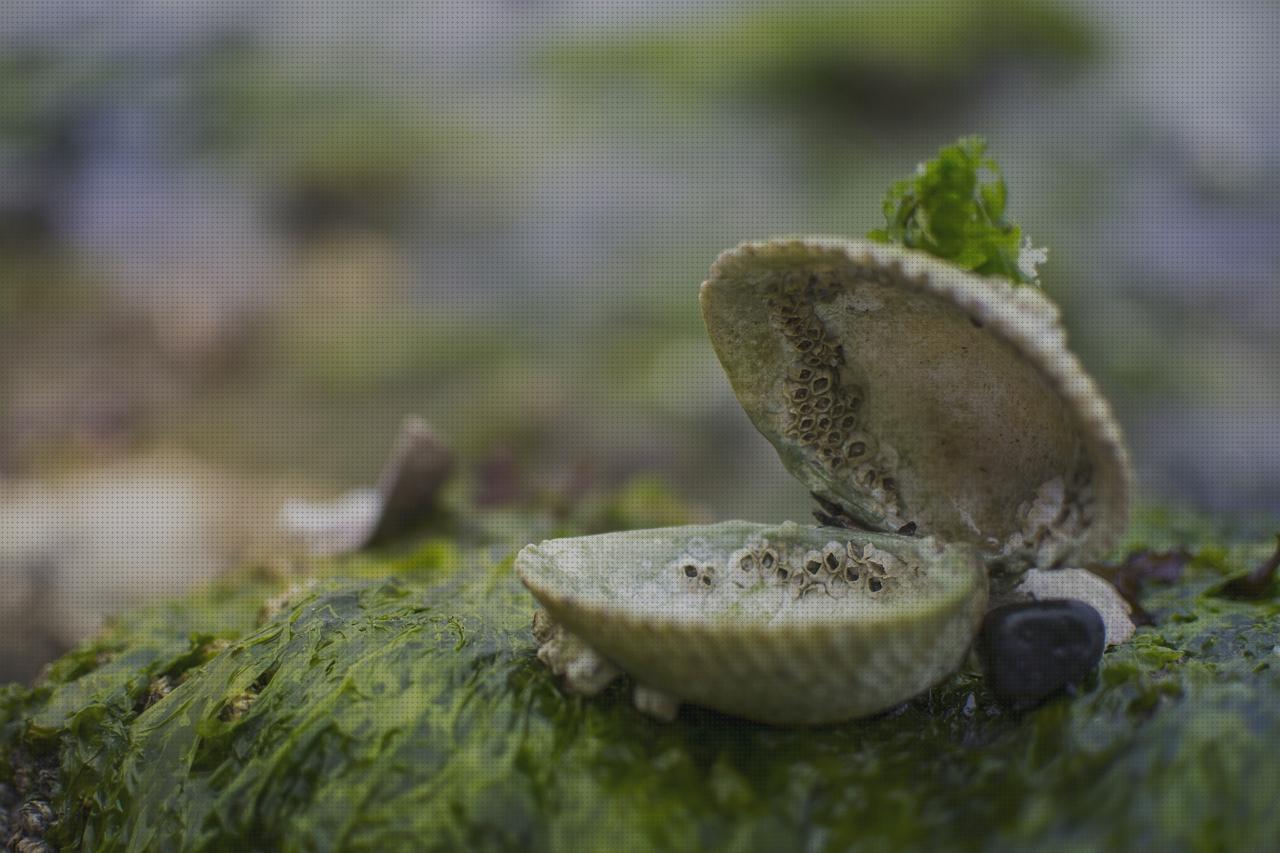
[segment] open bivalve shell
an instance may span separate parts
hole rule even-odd
[[[1108,406],[1067,346],[1056,307],[1035,288],[978,276],[921,252],[858,240],[808,238],[744,244],[721,255],[700,292],[704,319],[717,354],[745,411],[776,449],[784,465],[817,496],[832,521],[866,528],[934,536],[944,542],[970,542],[982,550],[993,568],[1049,567],[1097,557],[1114,543],[1126,525],[1130,473],[1122,438]]]
[[[819,724],[869,715],[897,705],[942,680],[959,666],[975,635],[987,603],[988,582],[984,565],[969,545],[942,545],[935,539],[796,525],[765,526],[737,521],[710,525],[636,531],[548,541],[522,549],[515,564],[520,577],[547,611],[534,619],[540,657],[575,692],[593,695],[624,670],[636,681],[636,706],[658,716],[672,717],[680,702],[689,702],[759,721],[780,724]]]
[[[570,691],[592,696],[625,671],[634,678],[636,707],[669,720],[684,701],[772,724],[816,724],[856,718],[894,707],[956,671],[979,629],[993,578],[1100,556],[1125,530],[1130,477],[1127,453],[1109,408],[1068,348],[1055,306],[1035,288],[977,276],[920,252],[849,239],[800,239],[745,244],[720,256],[700,292],[703,314],[713,345],[748,416],[821,504],[824,527],[766,526],[737,522],[554,540],[525,548],[515,561],[520,577],[544,607],[533,624],[541,658]]]

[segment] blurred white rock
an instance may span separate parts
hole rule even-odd
[[[269,510],[286,486],[261,486],[215,470],[193,458],[176,454],[156,454],[123,460],[45,481],[0,481],[0,681],[31,679],[51,657],[98,632],[111,615],[150,599],[180,595],[253,555],[278,552],[281,543]]]

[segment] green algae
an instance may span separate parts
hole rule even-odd
[[[937,157],[920,165],[912,177],[893,183],[882,204],[886,227],[871,231],[867,237],[878,242],[919,249],[981,275],[1005,277],[1016,284],[1031,284],[1037,281],[1035,264],[1045,259],[1045,252],[1024,246],[1022,230],[1007,220],[1006,209],[1008,191],[997,162],[986,154],[986,141],[978,137],[967,137],[939,150]],[[1020,257],[1026,250],[1032,253],[1025,262]]]
[[[1049,0],[935,0],[906,4],[880,0],[850,4],[793,1],[734,6],[684,14],[667,22],[614,30],[597,26],[556,39],[537,56],[538,65],[576,86],[643,83],[678,104],[730,97],[814,108],[836,123],[851,116],[874,117],[913,107],[932,107],[935,113],[980,95],[991,69],[1018,63],[1070,67],[1097,55],[1102,47],[1094,25],[1065,5]]]
[[[1280,601],[1236,602],[1211,595],[1225,572],[1239,572],[1267,554],[1266,546],[1231,546],[1189,564],[1180,583],[1149,586],[1141,602],[1158,623],[1105,655],[1098,673],[1073,697],[1062,697],[1023,717],[1003,712],[970,670],[879,718],[804,731],[768,727],[689,707],[670,726],[652,722],[632,709],[625,683],[588,702],[563,695],[535,656],[529,623],[534,604],[513,575],[510,556],[541,523],[527,520],[504,542],[429,541],[407,555],[355,558],[329,565],[272,618],[258,625],[261,602],[287,587],[285,580],[251,572],[181,601],[143,608],[56,664],[37,687],[0,690],[0,778],[20,776],[21,764],[42,755],[59,769],[52,799],[60,818],[48,841],[85,850],[570,849],[1027,849],[1155,848],[1176,850],[1263,849],[1280,831],[1272,801],[1280,775],[1269,748],[1280,736]],[[172,691],[148,705],[148,685],[163,674],[175,682]],[[1148,522],[1139,533],[1159,542],[1168,532]]]

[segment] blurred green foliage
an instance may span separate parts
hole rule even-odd
[[[475,148],[480,140],[453,117],[446,116],[412,87],[388,87],[354,74],[349,57],[322,70],[255,47],[242,46],[211,53],[192,67],[193,97],[204,150],[249,168],[257,177],[277,187],[279,215],[286,226],[304,235],[333,226],[385,230],[394,227],[419,206],[433,179],[443,176],[438,159],[444,154]]]
[[[0,56],[0,138],[7,144],[29,142],[43,132],[37,120],[39,91],[33,84],[42,64],[39,57],[12,52],[2,52]]]
[[[1098,50],[1098,34],[1076,14],[1052,0],[927,0],[909,3],[871,0],[857,3],[782,2],[686,16],[661,28],[639,28],[603,35],[591,33],[568,38],[546,50],[542,63],[576,84],[609,84],[648,81],[675,95],[736,93],[873,112],[885,107],[899,113],[912,104],[945,105],[971,88],[996,64],[1019,60],[1075,62]]]
[[[120,76],[120,69],[100,67],[91,62],[77,61],[49,52],[34,50],[9,49],[0,51],[0,146],[21,153],[55,143],[61,121],[70,107],[90,101],[98,92]]]

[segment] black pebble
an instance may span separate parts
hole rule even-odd
[[[1097,667],[1104,649],[1105,630],[1101,615],[1091,606],[1078,600],[1062,599],[1013,604],[994,608],[986,614],[976,645],[989,687],[998,700],[1016,710],[1028,710],[1056,693],[1083,680]]]

